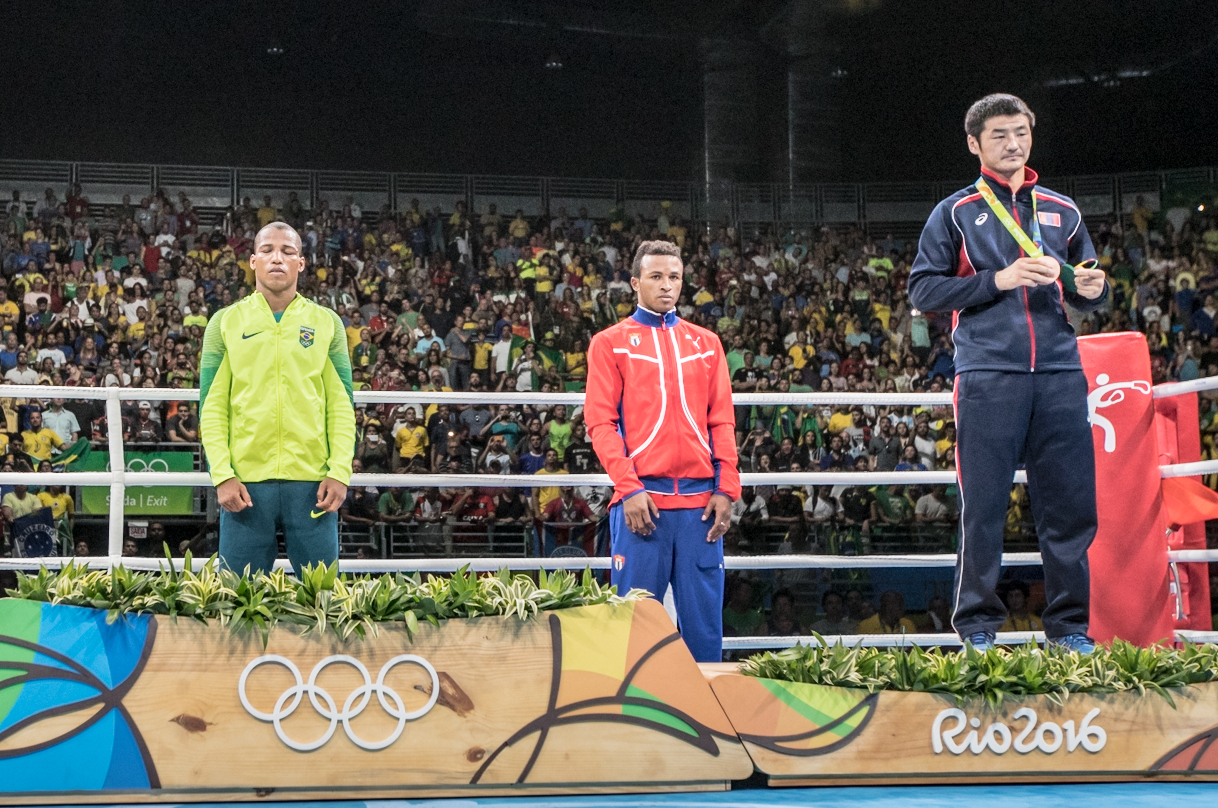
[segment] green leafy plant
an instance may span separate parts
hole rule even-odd
[[[641,589],[618,595],[614,587],[604,587],[585,569],[582,579],[567,571],[539,571],[536,582],[531,576],[504,570],[479,576],[464,567],[450,576],[387,573],[377,576],[340,574],[337,564],[304,567],[298,580],[281,570],[245,576],[223,568],[214,555],[196,572],[191,570],[193,560],[188,552],[182,571],[168,563],[155,572],[138,572],[119,567],[109,570],[92,570],[71,561],[57,572],[17,573],[17,587],[7,594],[21,599],[107,610],[111,622],[124,614],[164,615],[229,625],[234,632],[257,631],[265,643],[272,628],[281,623],[299,627],[303,633],[332,631],[340,638],[375,636],[380,624],[402,623],[412,639],[422,620],[437,626],[442,620],[498,615],[527,620],[544,611],[607,603],[618,604],[649,596]]]
[[[1040,694],[1061,705],[1072,693],[1155,692],[1175,706],[1171,689],[1218,680],[1218,646],[1185,644],[1180,648],[1163,647],[1143,648],[1119,639],[1087,656],[1053,647],[1042,649],[1032,644],[980,652],[970,647],[958,652],[918,648],[865,648],[861,646],[827,645],[817,634],[818,645],[804,645],[755,655],[741,664],[741,672],[751,676],[829,686],[861,688],[873,692],[884,690],[937,693],[962,701],[978,698],[997,708],[1006,699]]]

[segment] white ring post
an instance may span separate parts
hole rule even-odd
[[[110,471],[111,475],[108,526],[108,550],[109,564],[111,568],[121,563],[124,534],[125,478],[125,454],[123,442],[120,390],[117,386],[106,389],[106,416]]]

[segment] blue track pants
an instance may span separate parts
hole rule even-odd
[[[724,577],[722,539],[708,544],[706,537],[711,525],[701,520],[703,508],[661,510],[654,520],[655,529],[650,536],[639,536],[626,526],[622,504],[618,503],[610,510],[610,526],[613,563],[612,581],[622,595],[632,588],[646,589],[661,600],[671,582],[678,618],[678,629],[697,662],[717,662],[722,660],[722,620]]]

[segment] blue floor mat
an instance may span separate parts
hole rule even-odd
[[[534,808],[753,808],[768,808],[786,806],[815,806],[819,808],[959,808],[988,805],[1004,808],[1058,808],[1069,805],[1084,807],[1103,805],[1107,808],[1179,808],[1184,804],[1212,805],[1218,797],[1218,783],[1131,783],[1113,784],[973,786],[947,786],[795,788],[780,789],[748,788],[728,792],[555,797],[536,796],[405,800],[258,802],[276,808],[481,808],[485,806],[516,806]],[[230,808],[243,803],[216,803],[214,808]],[[183,808],[213,808],[197,802]],[[129,808],[149,808],[147,803]]]

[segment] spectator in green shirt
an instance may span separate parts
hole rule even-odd
[[[413,496],[407,489],[395,487],[387,489],[378,499],[376,506],[380,521],[388,523],[397,523],[406,522],[412,519],[415,503]],[[405,473],[405,467],[398,473]]]
[[[765,620],[764,612],[753,603],[754,588],[751,582],[744,578],[736,578],[731,584],[726,604],[723,610],[723,622],[725,633],[734,636],[750,636],[755,635]]]

